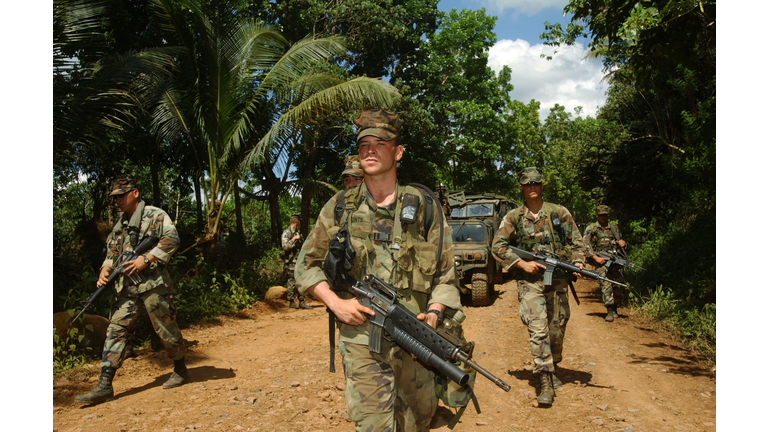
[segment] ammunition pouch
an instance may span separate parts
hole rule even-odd
[[[356,281],[347,273],[352,269],[352,265],[355,258],[356,254],[351,242],[349,232],[346,226],[340,229],[329,243],[328,251],[323,264],[323,271],[329,283],[334,291],[352,292],[352,286]]]

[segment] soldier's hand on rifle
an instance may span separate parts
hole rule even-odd
[[[608,260],[605,258],[603,258],[597,255],[593,255],[592,258],[597,264],[603,265]]]
[[[626,246],[626,242],[623,240],[618,240],[617,243],[620,247],[625,248]]]
[[[129,275],[137,274],[150,265],[144,262],[144,256],[138,256],[135,260],[127,262],[124,266],[125,273]],[[150,257],[153,255],[147,255],[148,259],[150,259],[150,264],[152,260]]]
[[[536,274],[542,269],[547,270],[545,266],[534,261],[526,261],[522,259],[516,263],[515,262],[515,266],[523,270],[527,273],[532,274]]]
[[[439,324],[437,315],[433,313],[419,313],[416,317],[419,321],[424,321],[433,328],[436,329]],[[433,303],[429,305],[429,310],[435,310],[441,313],[445,312],[446,306],[439,303]]]
[[[581,263],[575,263],[574,265],[578,267],[582,270],[584,269],[584,265]],[[573,275],[578,278],[583,278],[585,277],[578,273],[576,273],[574,271]]]
[[[112,269],[108,267],[102,267],[99,275],[97,283],[97,287],[100,287],[106,284],[108,280],[108,278],[112,271]]]
[[[307,290],[312,296],[321,301],[334,313],[337,319],[347,324],[354,325],[362,325],[367,319],[366,314],[370,316],[374,316],[376,312],[362,305],[355,298],[347,299],[341,299],[332,291],[326,281],[321,281],[311,287]]]
[[[298,234],[297,234],[290,240],[293,242],[294,242],[300,239],[300,235]]]

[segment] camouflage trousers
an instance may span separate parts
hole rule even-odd
[[[618,286],[615,286],[609,282],[601,280],[600,285],[602,293],[602,298],[604,305],[618,305],[621,303],[622,287]],[[605,266],[601,266],[596,269],[596,272],[602,276],[618,282],[624,283],[623,273],[620,270]]]
[[[528,328],[531,352],[534,363],[533,373],[537,374],[542,371],[554,372],[554,363],[561,362],[564,337],[570,314],[567,291],[568,287],[568,281],[567,276],[553,277],[553,286],[545,288],[541,276],[526,276],[518,282],[518,297],[520,305],[520,317],[522,321]]]
[[[299,301],[299,302],[304,301],[305,297],[299,293],[296,289],[296,284],[294,272],[295,268],[295,261],[285,265],[284,270],[284,274],[285,286],[287,290],[287,301],[292,304],[295,296]]]
[[[349,342],[339,342],[346,383],[346,398],[347,412],[351,420],[355,422],[357,431],[371,432],[400,431],[412,432],[429,430],[430,422],[436,411],[438,403],[435,386],[435,374],[415,359],[409,353],[392,342],[385,341],[382,345],[382,354],[376,354],[369,351],[368,346]]]
[[[142,311],[146,310],[154,330],[163,342],[168,357],[173,360],[178,360],[183,358],[186,352],[181,333],[175,319],[176,315],[176,309],[173,303],[173,293],[168,287],[162,285],[134,297],[120,296],[112,304],[110,315],[110,323],[107,330],[105,343],[102,356],[101,367],[111,367],[117,370],[122,364],[126,355],[126,344],[128,337],[135,327]]]

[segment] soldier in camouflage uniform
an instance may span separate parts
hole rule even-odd
[[[344,194],[345,210],[338,224],[334,212],[337,196],[328,201],[319,214],[316,225],[308,237],[300,253],[296,270],[297,285],[300,292],[308,292],[325,303],[336,316],[339,333],[338,346],[342,356],[346,383],[347,411],[359,431],[427,431],[437,407],[435,374],[416,360],[413,356],[390,340],[383,339],[381,355],[368,350],[370,324],[364,314],[372,315],[374,311],[361,305],[348,293],[332,291],[322,268],[331,240],[343,224],[350,230],[350,241],[356,252],[349,275],[358,281],[366,274],[373,274],[397,288],[402,296],[400,302],[435,329],[447,307],[461,311],[459,292],[456,287],[450,229],[444,220],[441,227],[436,217],[427,232],[423,223],[425,199],[415,187],[398,185],[395,164],[402,158],[403,150],[399,140],[400,121],[396,114],[382,110],[367,110],[354,120],[358,131],[358,148],[365,182]],[[417,195],[420,199],[415,222],[399,224],[403,197],[407,194]],[[438,243],[441,235],[443,239],[442,251],[436,263]],[[437,201],[432,201],[434,216],[441,210]]]
[[[83,403],[101,403],[113,397],[112,381],[116,371],[125,359],[127,338],[134,327],[142,310],[146,310],[155,331],[163,342],[168,357],[174,361],[174,370],[170,377],[163,385],[164,389],[178,387],[188,380],[188,374],[184,359],[186,351],[181,332],[176,322],[176,309],[173,303],[172,281],[166,269],[169,259],[179,246],[179,236],[169,216],[161,209],[144,204],[132,179],[119,179],[114,182],[110,196],[116,197],[117,205],[124,212],[107,239],[107,252],[96,286],[103,286],[113,269],[113,265],[124,250],[131,250],[145,238],[154,234],[159,240],[156,246],[149,252],[126,264],[125,271],[129,274],[138,274],[145,280],[137,286],[132,284],[129,278],[120,276],[115,283],[115,297],[112,304],[101,364],[101,375],[96,387],[89,393],[76,397],[75,401]]]
[[[283,253],[284,267],[284,278],[287,290],[287,298],[290,308],[313,309],[306,304],[304,296],[300,293],[296,296],[295,289],[296,284],[294,274],[296,262],[302,242],[301,234],[299,231],[301,220],[300,215],[294,213],[290,218],[290,226],[282,233],[281,240],[281,244]],[[299,305],[294,302],[294,296],[298,297]]]
[[[598,221],[591,224],[585,229],[584,238],[591,259],[596,265],[596,271],[602,276],[623,283],[623,275],[619,266],[606,266],[607,259],[597,256],[596,253],[604,251],[613,251],[615,244],[622,248],[626,247],[626,242],[622,238],[617,225],[608,222],[609,210],[606,205],[598,205],[596,211]],[[601,281],[602,298],[607,311],[605,321],[610,322],[619,317],[617,310],[621,297],[621,286],[615,286],[607,281]]]
[[[345,157],[345,169],[342,173],[342,177],[345,189],[349,189],[357,186],[363,182],[363,171],[359,161],[359,155],[353,155]]]
[[[567,291],[571,275],[559,270],[554,273],[552,286],[544,286],[542,264],[521,260],[507,245],[511,245],[535,253],[541,251],[553,254],[583,269],[585,246],[569,211],[565,207],[542,201],[542,177],[537,168],[529,167],[519,173],[520,188],[525,198],[525,204],[505,214],[493,243],[493,254],[513,276],[517,281],[521,321],[528,326],[531,352],[534,362],[533,373],[539,375],[541,384],[538,402],[542,406],[552,405],[555,389],[563,385],[556,375],[556,364],[561,361],[564,337],[570,314]]]

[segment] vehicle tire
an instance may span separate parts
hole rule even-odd
[[[476,273],[472,275],[472,302],[473,306],[486,306],[490,304],[490,292],[487,275],[482,273]]]

